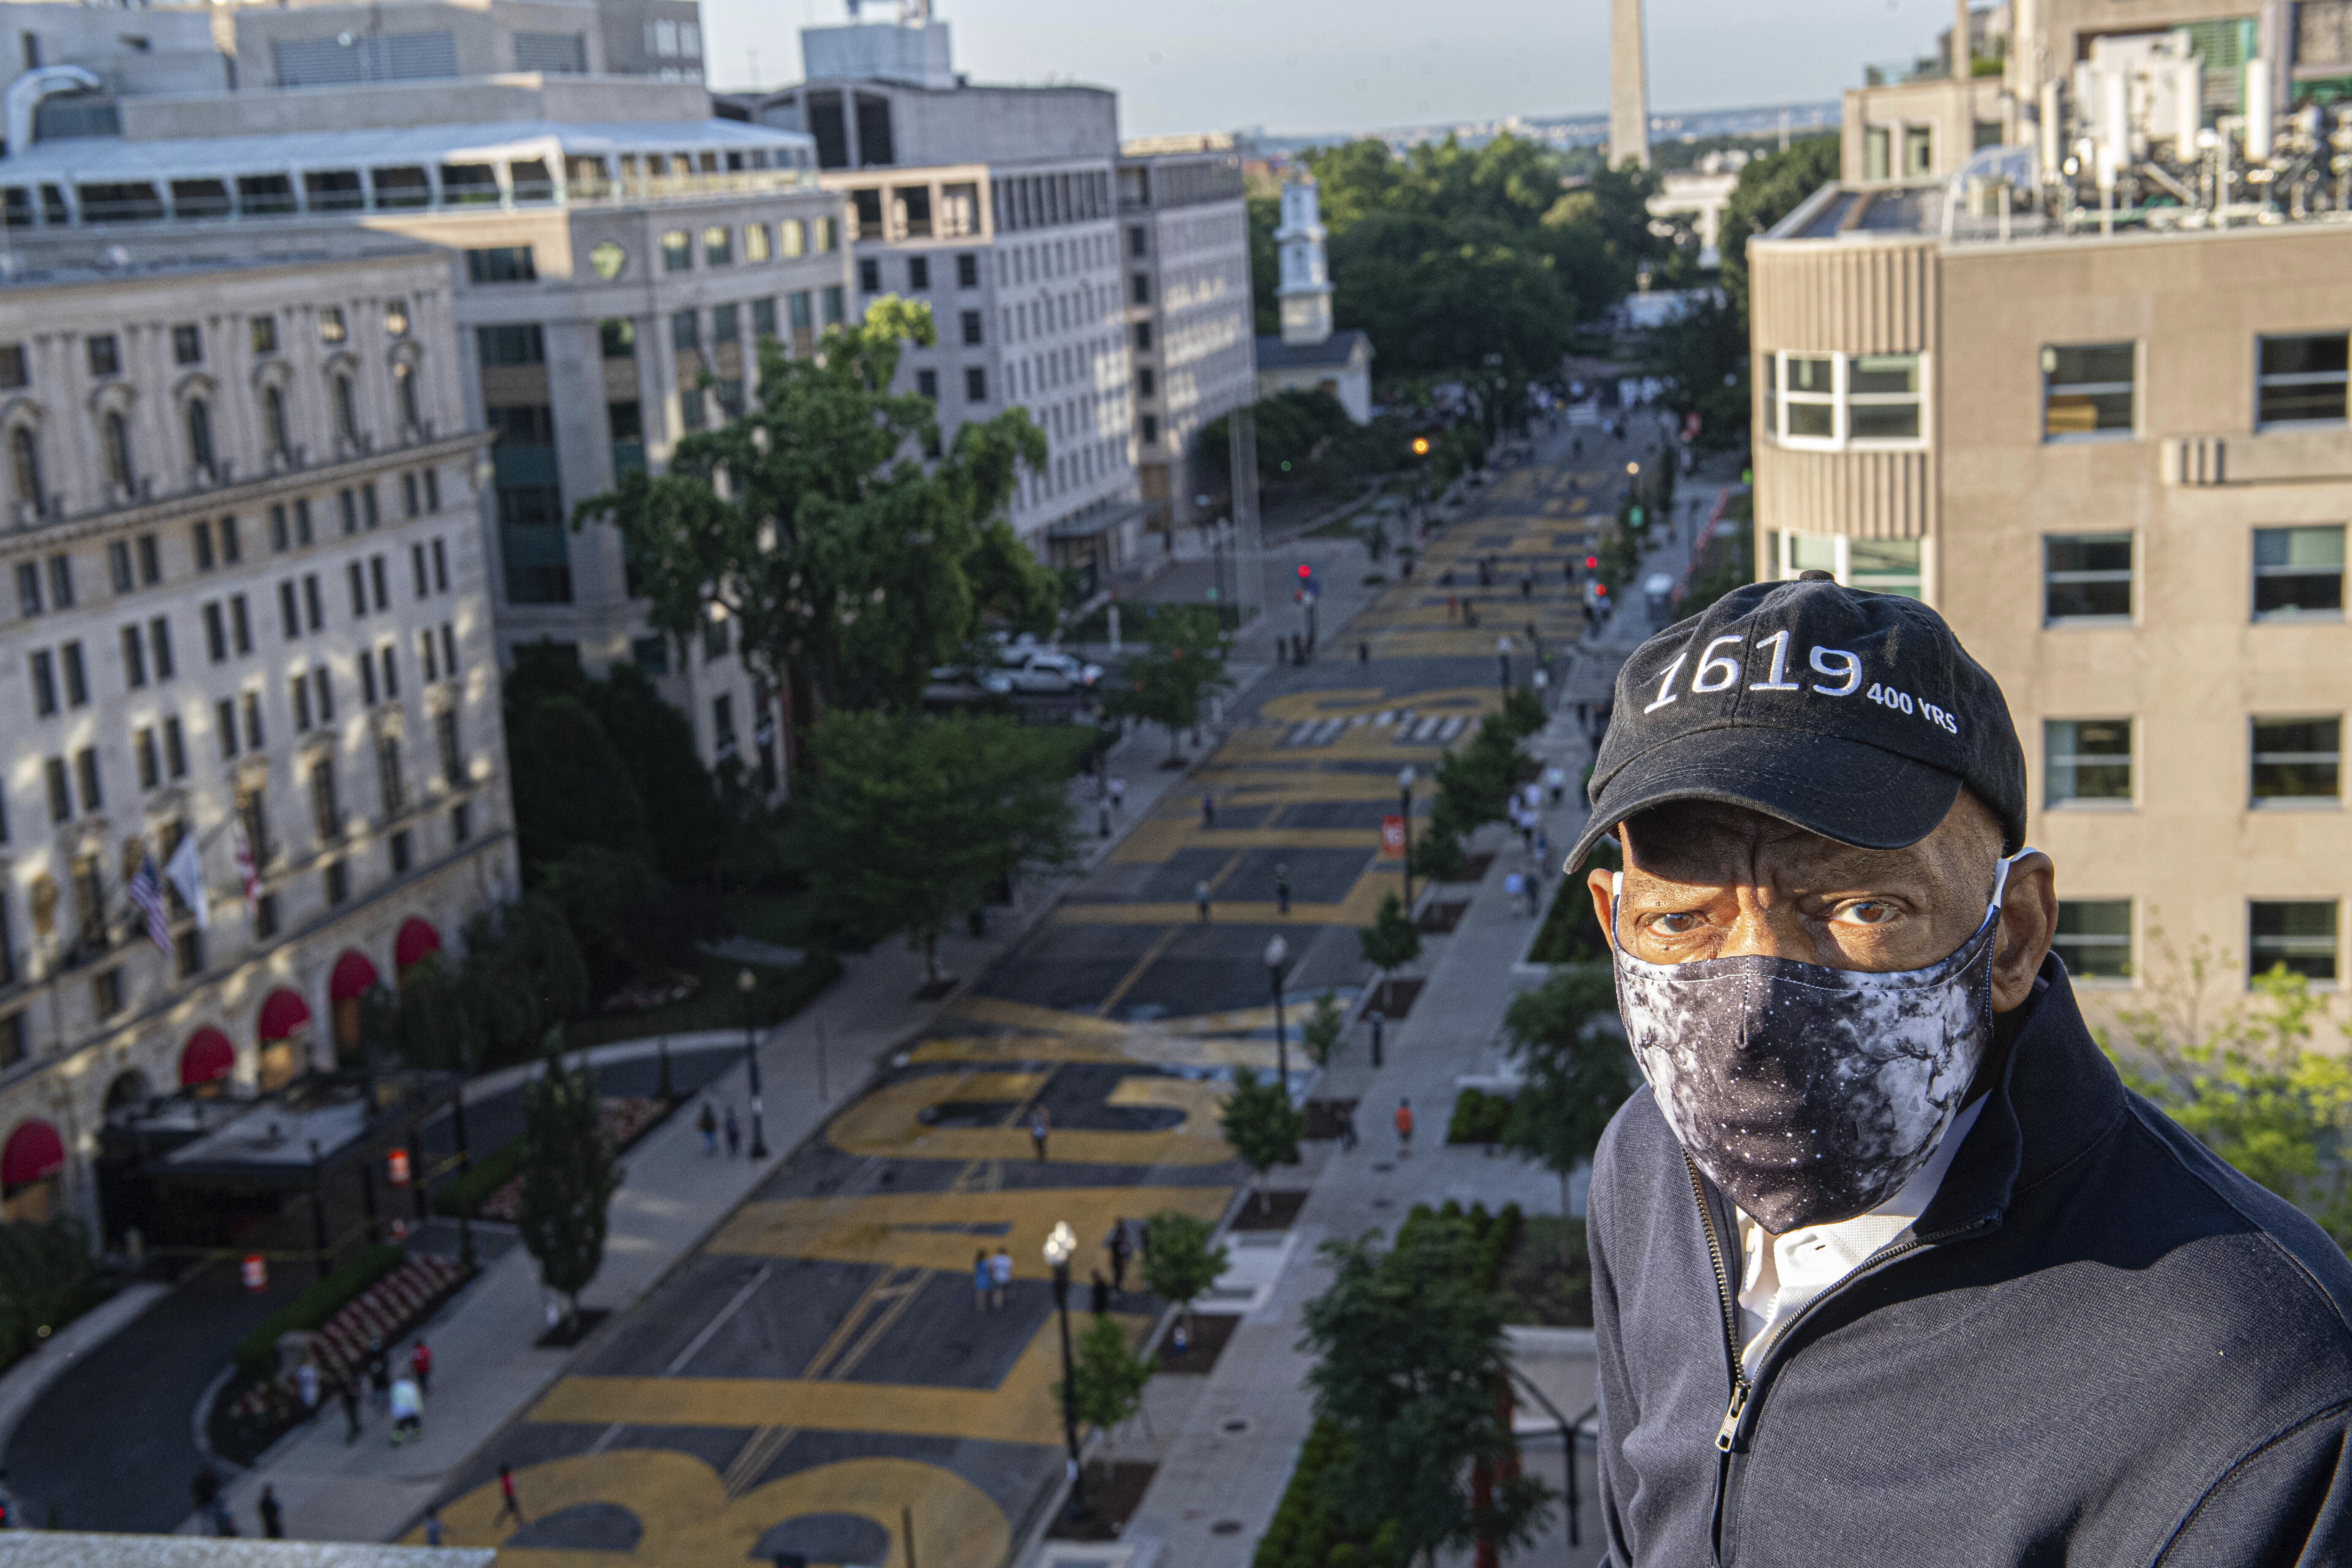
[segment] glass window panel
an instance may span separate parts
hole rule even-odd
[[[2070,802],[2129,803],[2132,794],[2130,720],[2045,721],[2043,764],[2046,805],[2054,806]]]
[[[1849,374],[1849,393],[1855,395],[1916,395],[1919,389],[1917,355],[1860,355],[1852,360]]]
[[[2345,529],[2340,525],[2254,530],[2253,542],[2254,565],[2254,615],[2258,618],[2311,616],[2341,617],[2345,558]]]
[[[2130,533],[2045,537],[2045,617],[2052,621],[2091,618],[2127,618],[2132,613],[2131,537]]]
[[[1790,402],[1786,408],[1788,433],[1790,437],[1829,438],[1834,435],[1834,409],[1829,403],[1805,403]]]
[[[1836,540],[1832,535],[1791,534],[1789,539],[1790,552],[1790,568],[1792,573],[1809,570],[1835,571]]]
[[[2347,370],[2347,336],[2342,333],[2318,335],[2263,337],[2260,341],[2260,363],[2263,375],[2333,374],[2341,377]]]
[[[2335,717],[2316,718],[2256,719],[2252,721],[2252,797],[2256,805],[2335,801],[2340,798],[2341,720]]]
[[[2310,980],[2332,984],[2338,977],[2338,907],[2334,901],[2257,901],[2249,905],[2250,980],[2282,966]]]
[[[2130,342],[2104,344],[2050,346],[2043,350],[2043,368],[2053,386],[2089,384],[2130,384],[2136,380],[2135,345]]]
[[[1809,357],[1790,355],[1786,357],[1787,390],[1791,393],[1828,395],[1833,391],[1833,361],[1828,357]]]
[[[2064,900],[2060,902],[2056,932],[2052,945],[2074,977],[2092,979],[2126,979],[2130,975],[2132,961],[2131,903],[2129,900]]]
[[[1852,439],[1916,439],[1919,434],[1919,409],[1916,403],[1899,404],[1855,404],[1849,409],[1849,429]]]

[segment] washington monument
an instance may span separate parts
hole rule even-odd
[[[1612,0],[1612,10],[1610,62],[1611,93],[1608,158],[1611,167],[1619,167],[1630,161],[1646,169],[1651,162],[1647,128],[1648,113],[1643,0]]]

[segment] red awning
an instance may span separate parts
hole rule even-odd
[[[26,1184],[58,1173],[64,1168],[66,1158],[64,1144],[58,1131],[48,1122],[35,1120],[22,1122],[10,1133],[4,1149],[0,1151],[0,1185],[13,1187]]]
[[[404,970],[441,949],[441,942],[434,925],[420,918],[410,918],[400,929],[395,939],[394,956],[396,969]]]
[[[310,1012],[299,995],[291,990],[280,989],[272,993],[264,1002],[260,1013],[257,1033],[258,1039],[264,1043],[287,1038],[311,1021]]]
[[[379,983],[379,974],[373,963],[363,955],[354,951],[346,950],[337,961],[330,979],[330,1000],[336,1002],[356,999]]]
[[[180,1062],[180,1081],[183,1087],[192,1087],[215,1082],[231,1076],[236,1061],[234,1044],[227,1036],[217,1028],[206,1026],[194,1033],[184,1045]]]

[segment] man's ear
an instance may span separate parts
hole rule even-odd
[[[1588,875],[1588,888],[1593,901],[1595,915],[1612,952],[1616,945],[1612,906],[1612,873],[1608,869],[1596,868]]]
[[[2032,984],[2053,941],[2058,904],[2053,863],[2044,853],[2031,850],[2011,867],[2004,890],[1991,973],[1991,1001],[1995,1013],[2008,1013],[2022,1005],[2032,994]]]

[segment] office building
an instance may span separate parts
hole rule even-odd
[[[2352,632],[2343,620],[2346,534],[2352,489],[2343,278],[2352,260],[2343,188],[2326,163],[2347,111],[2322,104],[2310,20],[2345,8],[2287,7],[2305,51],[2284,72],[2257,54],[2215,68],[2198,40],[2252,37],[2172,14],[2120,57],[2092,22],[2152,18],[2144,6],[2051,6],[2035,49],[2061,75],[2013,82],[2035,135],[1948,182],[1832,184],[1751,246],[1757,545],[1766,577],[1822,568],[1856,585],[1917,595],[1937,606],[2003,686],[2024,742],[2035,792],[2029,837],[2059,865],[2060,952],[2075,974],[2143,1005],[2203,943],[2228,960],[2235,984],[2281,963],[2332,992],[2345,976],[2344,903],[2352,859],[2344,801],[2343,725],[2352,700]],[[1855,699],[1910,704],[1935,693],[1861,693]]]
[[[905,355],[899,388],[934,398],[946,441],[963,422],[988,419],[1010,405],[1026,408],[1051,443],[1046,469],[1023,475],[1010,510],[1015,530],[1047,561],[1098,577],[1135,558],[1144,519],[1134,452],[1136,404],[1128,320],[1133,285],[1124,260],[1118,200],[1116,96],[1099,88],[975,86],[952,70],[948,25],[920,17],[803,30],[807,80],[778,90],[725,96],[724,111],[812,139],[823,185],[846,200],[859,307],[887,293],[931,305],[939,343]]]
[[[173,1091],[246,1094],[275,1087],[355,1045],[358,996],[455,937],[471,915],[518,891],[498,701],[491,588],[476,494],[489,437],[471,419],[446,258],[415,245],[347,258],[16,268],[0,286],[0,456],[5,456],[8,527],[0,533],[0,722],[10,739],[0,801],[0,1215],[96,1216],[89,1163],[106,1118]]]
[[[1224,503],[1208,472],[1223,473],[1223,453],[1204,470],[1200,443],[1205,426],[1257,396],[1248,229],[1240,156],[1227,135],[1160,137],[1125,143],[1118,167],[1118,193],[1128,282],[1127,327],[1134,369],[1135,447],[1148,527],[1168,531],[1209,521]]]
[[[409,0],[382,6],[237,6],[216,18],[233,31],[239,90],[147,92],[43,82],[41,106],[68,100],[107,132],[37,140],[0,162],[0,207],[17,254],[39,267],[118,251],[139,264],[167,258],[358,258],[427,245],[449,265],[467,428],[486,425],[498,437],[480,496],[499,652],[545,638],[574,648],[592,674],[633,658],[692,720],[701,757],[776,788],[787,769],[782,700],[748,674],[723,624],[686,649],[649,632],[614,526],[570,527],[572,509],[638,466],[658,472],[676,441],[757,395],[757,339],[772,336],[799,354],[851,308],[841,200],[818,187],[813,142],[805,135],[714,118],[701,74],[696,6],[675,0],[613,0],[559,12],[510,0],[473,7]]]

